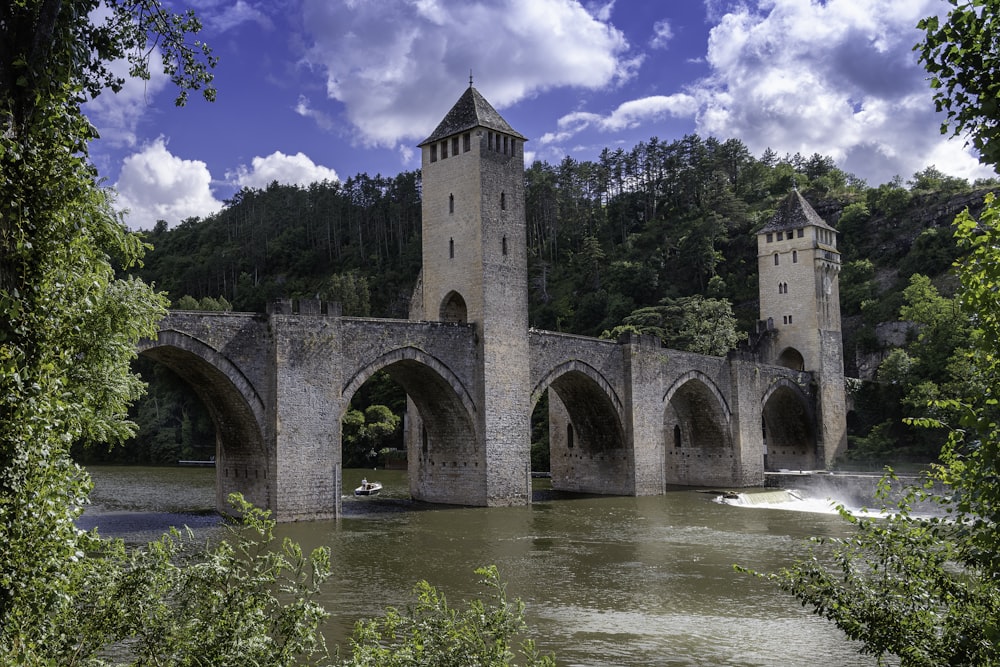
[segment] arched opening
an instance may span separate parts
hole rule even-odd
[[[373,381],[383,385],[383,395],[389,385],[399,392],[392,409],[401,411],[401,445],[405,450],[405,482],[410,497],[421,501],[448,504],[485,505],[486,471],[479,447],[471,414],[471,400],[455,378],[447,375],[448,371],[442,367],[433,367],[433,360],[414,349],[403,349],[384,356],[355,376],[366,380],[358,386],[355,380],[346,389],[344,398],[351,399],[355,408],[361,407],[362,395],[367,391],[371,397],[380,394],[368,390]],[[350,494],[355,474],[344,472],[344,495]],[[346,410],[342,420],[342,434],[346,432],[346,417],[351,413]],[[345,465],[347,465],[347,451],[342,449]]]
[[[800,352],[790,347],[783,350],[776,361],[777,365],[797,371],[804,371],[804,359]]]
[[[350,399],[348,408],[341,420],[341,457],[343,476],[344,495],[350,495],[350,489],[357,488],[362,479],[369,479],[373,470],[387,470],[404,471],[396,474],[396,478],[405,478],[407,457],[403,435],[407,404],[405,392],[385,371],[378,371],[361,385]]]
[[[664,440],[668,442],[672,439],[675,447],[664,447],[666,480],[670,484],[692,485],[711,484],[731,484],[737,477],[738,460],[732,442],[728,412],[718,392],[702,377],[689,377],[681,380],[667,395],[664,410]]]
[[[457,291],[451,291],[446,296],[441,306],[439,319],[444,322],[467,323],[467,309],[465,300]]]
[[[272,508],[273,454],[266,449],[262,428],[264,408],[251,384],[232,364],[218,353],[192,338],[170,331],[160,332],[158,342],[142,350],[139,357],[161,366],[183,383],[200,403],[188,413],[189,424],[180,423],[181,439],[191,438],[191,449],[181,451],[197,458],[192,460],[213,462],[215,470],[215,497],[217,511],[231,513],[228,496],[237,491],[257,507]],[[200,409],[211,420],[214,443],[203,442],[205,424],[197,425]],[[165,405],[155,406],[156,394],[151,394],[154,401],[153,410],[169,408]],[[169,434],[161,434],[160,439],[169,438]],[[143,409],[151,409],[147,403]]]
[[[619,410],[606,385],[598,380],[594,371],[586,372],[569,364],[562,372],[553,373],[547,389],[538,394],[532,417],[532,470],[539,473],[538,467],[547,463],[553,490],[576,493],[633,494],[634,484],[628,470],[628,455]]]
[[[800,390],[789,382],[780,384],[767,397],[762,408],[762,427],[765,449],[765,462],[768,470],[806,470],[813,469],[817,462],[816,449],[817,445],[811,412]]]

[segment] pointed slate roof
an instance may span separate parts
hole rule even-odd
[[[417,145],[422,146],[442,139],[446,137],[478,127],[483,127],[507,134],[525,140],[527,139],[511,127],[492,106],[474,87],[470,85],[430,136]]]
[[[834,231],[837,231],[825,222],[815,211],[797,189],[793,190],[778,207],[772,218],[758,233],[781,231],[808,226],[814,226]]]

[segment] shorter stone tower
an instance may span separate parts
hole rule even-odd
[[[817,462],[828,466],[846,450],[846,407],[843,350],[839,301],[839,276],[841,260],[837,245],[837,231],[822,220],[796,188],[779,206],[772,219],[758,233],[758,255],[760,318],[772,330],[771,344],[765,352],[763,361],[813,373],[818,388],[817,415]]]

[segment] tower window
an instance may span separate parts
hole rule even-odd
[[[773,233],[767,233],[766,236],[766,242],[769,243],[773,242],[774,238],[773,237]]]
[[[500,197],[500,206],[501,210],[506,210],[506,207],[505,192],[501,192]]]
[[[452,154],[457,156],[459,153],[459,137],[452,137]]]
[[[454,242],[453,238],[449,238],[449,256],[450,258],[454,258],[455,254]]]
[[[572,423],[568,423],[567,426],[567,448],[574,448],[574,431]]]
[[[449,214],[453,214],[454,212],[454,196],[453,194],[449,194]]]
[[[774,265],[777,266],[779,265],[779,256],[776,252],[773,257],[774,261]]]
[[[798,238],[803,238],[804,234],[804,230],[803,228],[799,228],[798,230],[797,228],[797,234],[796,234]]]
[[[798,260],[797,255],[797,251],[793,250],[792,253],[792,259],[793,263],[797,263]]]
[[[492,132],[488,132],[488,149],[492,151],[493,149],[494,137],[494,133]]]
[[[441,142],[441,158],[445,160],[448,156],[448,145],[447,140]]]
[[[437,162],[437,144],[433,144],[429,147],[430,151],[430,162]]]
[[[515,153],[515,145],[516,141],[513,137],[510,140],[510,154],[513,156]]]
[[[471,133],[466,132],[463,136],[463,152],[469,152],[471,149]]]
[[[503,138],[503,152],[506,156],[508,153],[508,137],[505,135]]]
[[[777,232],[777,241],[782,241],[783,239],[783,232],[779,232],[781,231]]]
[[[507,238],[505,235],[502,239],[502,253],[505,257],[508,253],[508,249]]]

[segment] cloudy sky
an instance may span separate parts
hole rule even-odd
[[[173,106],[174,93],[163,76],[130,85],[119,95],[104,94],[86,108],[103,137],[92,146],[92,157],[108,183],[115,184],[132,228],[148,229],[160,218],[172,226],[185,218],[212,214],[242,187],[342,179],[361,173],[390,175],[420,167],[416,145],[430,133],[468,85],[471,70],[476,88],[528,139],[526,160],[595,159],[603,148],[629,148],[654,136],[668,143],[689,133],[742,140],[756,157],[769,147],[779,153],[825,154],[843,168],[878,186],[898,175],[905,181],[927,165],[969,179],[994,175],[965,150],[963,141],[942,138],[925,76],[912,49],[921,35],[913,28],[921,17],[947,10],[944,0],[329,0],[190,0],[206,26],[200,37],[211,44],[220,61],[215,71],[219,99],[212,104],[195,97],[181,110]]]

